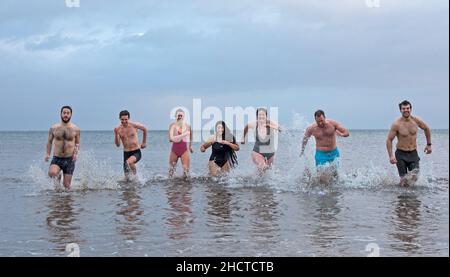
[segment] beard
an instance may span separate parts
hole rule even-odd
[[[402,113],[403,117],[407,119],[410,118],[411,114],[409,113],[403,113],[403,115]]]
[[[71,118],[66,119],[62,117],[61,118],[62,122],[66,124],[70,122]]]

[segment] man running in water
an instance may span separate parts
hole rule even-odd
[[[147,129],[143,124],[129,121],[130,119],[130,114],[127,110],[120,112],[119,116],[121,123],[114,131],[115,133],[115,143],[117,147],[120,147],[122,142],[124,150],[124,165],[123,163],[125,177],[127,181],[136,176],[137,172],[136,164],[141,160],[142,156],[141,149],[145,149],[147,145]],[[142,145],[139,145],[138,136],[138,130],[141,130],[143,133]]]
[[[411,115],[412,109],[411,103],[406,100],[399,104],[399,108],[402,116],[393,123],[389,132],[386,144],[389,157],[391,164],[396,164],[398,169],[399,175],[401,179],[400,186],[409,186],[408,179],[407,178],[408,172],[411,172],[411,184],[417,181],[419,170],[419,163],[420,159],[417,150],[417,138],[418,128],[424,130],[427,142],[424,152],[431,155],[432,151],[431,132],[427,124],[419,118]],[[397,149],[394,157],[392,143],[395,137],[397,137]]]
[[[307,144],[310,137],[314,135],[316,142],[316,156],[315,154],[316,165],[318,169],[328,168],[327,165],[332,165],[341,156],[337,145],[336,136],[349,137],[349,131],[342,126],[339,122],[326,118],[324,111],[319,110],[314,113],[316,123],[309,126],[306,130],[302,144],[301,156],[303,156]],[[337,167],[333,166],[333,173],[334,177],[337,177]],[[321,174],[321,183],[323,180],[324,174]]]
[[[45,162],[49,161],[53,145],[54,145],[53,159],[52,159],[48,174],[55,182],[55,184],[59,184],[61,179],[61,170],[63,174],[63,184],[66,189],[70,189],[72,178],[75,168],[75,164],[77,160],[80,146],[80,129],[75,125],[71,123],[72,112],[72,108],[68,106],[64,106],[61,110],[61,123],[52,126],[49,132],[47,145],[47,149],[45,157]]]
[[[172,144],[169,160],[169,178],[173,178],[174,172],[175,174],[177,164],[179,159],[181,159],[182,164],[185,178],[189,178],[190,162],[190,154],[193,153],[192,140],[193,136],[191,126],[185,122],[185,113],[182,109],[178,109],[175,114],[176,122],[172,123],[169,127],[169,140]]]

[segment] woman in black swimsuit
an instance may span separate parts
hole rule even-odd
[[[237,163],[236,151],[239,151],[240,146],[236,143],[236,139],[223,121],[216,122],[215,130],[215,134],[208,139],[200,148],[201,152],[205,152],[209,147],[212,147],[212,153],[209,162],[209,170],[211,175],[215,177],[222,175],[231,171],[232,167],[233,169]]]
[[[255,143],[252,154],[252,160],[256,165],[259,171],[263,172],[271,168],[274,158],[276,150],[275,142],[275,138],[276,132],[281,132],[281,128],[277,123],[272,121],[268,119],[268,114],[267,110],[263,108],[259,108],[257,111],[257,121],[250,123],[245,127],[244,132],[244,136],[240,144],[245,144],[246,139],[249,129],[254,129],[256,138],[255,139]]]

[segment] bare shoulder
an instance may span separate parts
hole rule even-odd
[[[317,123],[315,123],[311,124],[308,128],[309,129],[312,131],[318,127]]]
[[[256,121],[251,121],[253,122],[249,122],[247,126],[249,127],[247,128],[254,129],[255,129],[256,125]]]
[[[424,121],[419,117],[415,116],[411,116],[411,118],[416,124],[420,125],[424,123]]]
[[[336,120],[332,119],[327,119],[327,120],[332,126],[337,127],[341,125],[341,123]]]
[[[269,123],[274,125],[278,125],[278,122],[271,120],[269,120]]]
[[[305,134],[312,134],[316,128],[318,126],[316,125],[318,124],[314,123],[312,124],[307,127],[305,132],[307,133]]]
[[[75,124],[71,124],[68,128],[78,133],[79,131],[80,133],[80,128],[76,125]]]
[[[142,123],[138,122],[132,122],[129,124],[135,128],[143,128],[144,126]]]
[[[391,126],[391,130],[396,131],[394,130],[398,130],[398,128],[402,125],[401,118],[396,119],[394,122],[393,122]]]
[[[206,143],[214,143],[216,139],[217,138],[213,135],[211,135],[206,141]]]
[[[55,124],[51,126],[49,130],[49,134],[54,135],[54,132],[58,129],[59,125],[60,124]]]

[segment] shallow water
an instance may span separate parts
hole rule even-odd
[[[179,178],[167,180],[169,146],[165,132],[151,132],[149,139],[151,143],[138,166],[139,182],[122,183],[122,151],[113,146],[113,132],[82,132],[82,151],[76,168],[72,190],[68,192],[56,190],[46,177],[48,166],[43,160],[47,132],[0,132],[0,256],[66,256],[66,245],[73,242],[79,244],[81,256],[329,256],[368,256],[367,246],[372,243],[378,244],[381,256],[449,256],[449,250],[449,136],[447,131],[433,131],[434,154],[427,156],[421,153],[421,178],[415,186],[407,189],[397,187],[398,178],[395,167],[389,164],[385,148],[386,131],[352,131],[352,137],[338,141],[342,156],[339,182],[330,186],[316,185],[304,181],[303,174],[305,167],[313,168],[313,142],[308,147],[306,159],[298,159],[301,132],[289,131],[282,135],[274,169],[261,178],[255,177],[255,169],[250,158],[252,144],[244,145],[239,153],[239,166],[228,178],[216,179],[206,177],[209,154],[198,152],[199,144],[195,144],[196,153],[192,156],[192,177],[189,182]],[[424,135],[420,133],[419,146],[424,146]]]

